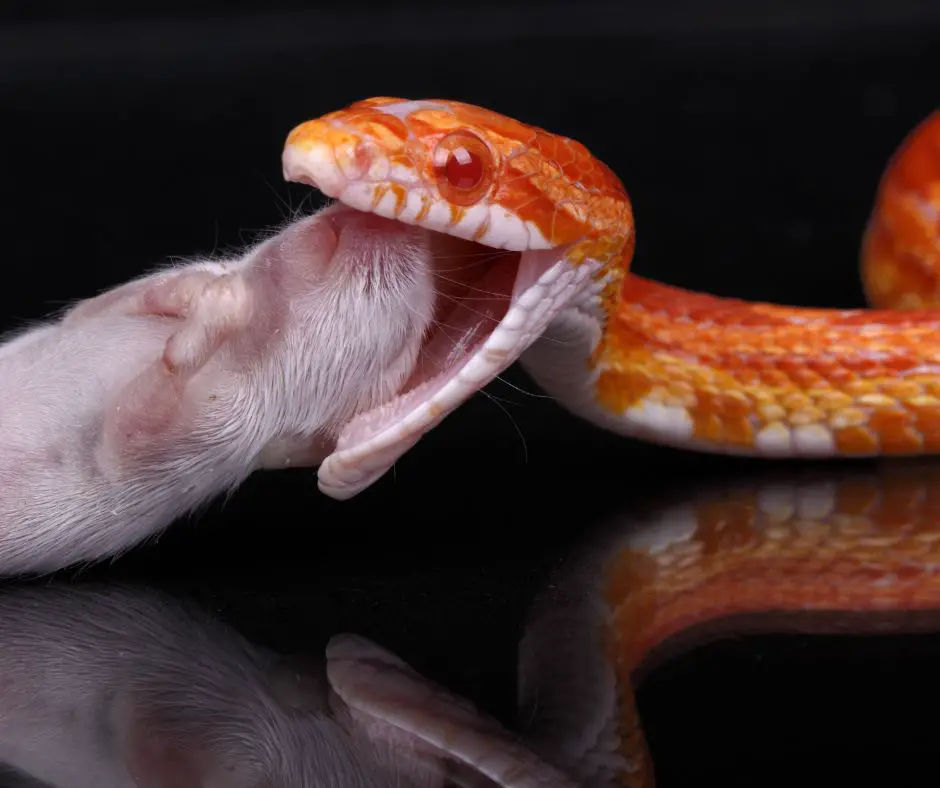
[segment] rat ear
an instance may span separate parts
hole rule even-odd
[[[516,737],[470,703],[420,675],[402,660],[368,640],[354,635],[346,634],[333,637],[326,648],[327,676],[333,691],[358,716],[393,730],[396,738],[407,736],[423,744],[425,749],[435,751],[441,759],[449,759],[458,765],[457,773],[448,775],[451,782],[463,785],[496,785],[505,788],[576,788],[574,781],[542,760],[520,743]]]

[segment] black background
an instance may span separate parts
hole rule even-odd
[[[902,138],[939,103],[940,4],[933,2],[690,2],[440,4],[426,3],[157,3],[78,5],[7,1],[0,9],[0,195],[3,205],[0,328],[8,329],[136,275],[167,258],[235,250],[316,196],[281,181],[279,148],[296,123],[367,96],[446,97],[478,103],[581,140],[622,177],[634,202],[639,243],[633,270],[659,280],[722,295],[812,306],[862,306],[856,253],[881,172]],[[604,518],[627,515],[653,497],[680,499],[689,485],[749,474],[756,463],[685,454],[610,436],[578,421],[544,398],[517,368],[486,389],[498,402],[476,396],[413,449],[386,478],[351,502],[325,500],[310,470],[258,476],[194,523],[176,524],[158,543],[81,576],[140,578],[199,597],[252,638],[284,650],[317,650],[338,629],[365,634],[512,723],[516,649],[527,604],[560,559]],[[877,639],[766,637],[701,649],[658,670],[641,693],[662,785],[875,783],[914,784],[933,763],[939,642],[925,637]]]

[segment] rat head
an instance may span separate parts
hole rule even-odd
[[[299,440],[291,431],[264,447],[263,460],[266,467],[280,467],[296,460],[295,453],[309,446],[309,431],[315,431],[327,447],[353,415],[379,406],[397,393],[415,366],[434,313],[435,294],[429,240],[424,230],[336,204],[296,221],[255,247],[245,275],[255,292],[270,296],[254,298],[253,324],[269,323],[260,336],[274,338],[280,350],[264,354],[268,371],[257,375],[263,401],[277,396],[269,390],[271,386],[288,393],[278,400],[277,416],[301,431]],[[258,352],[250,331],[245,342],[250,355]]]
[[[289,134],[282,157],[285,179],[309,184],[354,209],[423,228],[429,235],[437,291],[436,326],[421,353],[422,362],[395,399],[352,420],[340,436],[336,451],[319,466],[320,489],[337,498],[349,498],[385,473],[399,456],[466,399],[508,367],[540,336],[552,319],[598,279],[610,285],[597,287],[597,303],[615,292],[633,251],[632,208],[620,181],[581,144],[473,105],[441,100],[413,101],[375,97],[300,125]]]

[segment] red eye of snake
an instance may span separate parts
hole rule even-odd
[[[493,156],[485,142],[475,135],[467,132],[457,131],[446,136],[438,144],[435,150],[433,159],[438,188],[445,199],[454,204],[466,207],[478,202],[487,192],[492,182],[494,174]]]
[[[482,180],[484,168],[482,160],[477,154],[462,147],[455,149],[445,165],[445,172],[447,180],[456,188],[465,190],[473,188]]]

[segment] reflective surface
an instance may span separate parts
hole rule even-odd
[[[49,786],[588,785],[693,785],[704,779],[743,785],[785,756],[764,784],[824,784],[840,773],[870,785],[892,772],[904,784],[932,759],[933,726],[911,711],[940,701],[934,666],[940,651],[940,484],[940,465],[924,462],[853,468],[763,469],[721,482],[684,486],[600,520],[546,561],[536,583],[519,574],[513,594],[510,567],[495,560],[454,582],[455,569],[430,568],[401,581],[368,568],[320,576],[321,583],[219,580],[194,588],[85,576],[4,585],[0,595],[0,759]],[[1,785],[34,785],[11,771]]]
[[[749,478],[680,491],[674,497],[617,517],[570,557],[534,605],[520,650],[520,697],[524,717],[531,716],[534,746],[587,785],[652,786],[654,767],[646,744],[642,709],[636,708],[635,689],[670,661],[717,641],[738,640],[755,633],[856,636],[863,651],[863,637],[940,631],[940,465],[910,463],[869,469],[817,469],[786,473],[757,472]],[[805,726],[831,698],[831,691],[819,691],[797,716]],[[876,677],[854,678],[856,700],[870,697]],[[922,681],[920,701],[937,694],[936,680]],[[736,759],[735,738],[715,749]],[[705,712],[713,720],[726,712],[719,702]],[[781,711],[768,702],[759,704],[770,718]],[[838,742],[838,731],[829,731],[829,743]],[[668,768],[676,754],[664,755]]]
[[[0,757],[17,771],[53,786],[137,786],[230,785],[234,786],[395,785],[575,785],[524,749],[510,734],[462,700],[418,676],[403,662],[367,639],[345,634],[330,639],[324,660],[286,659],[241,638],[235,631],[178,600],[140,587],[51,585],[8,589],[0,599]]]

